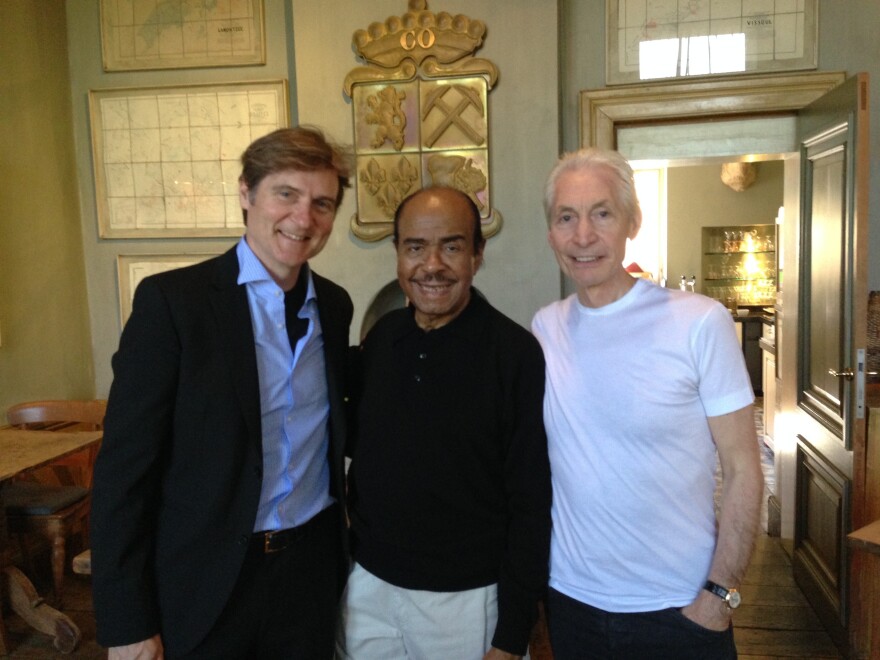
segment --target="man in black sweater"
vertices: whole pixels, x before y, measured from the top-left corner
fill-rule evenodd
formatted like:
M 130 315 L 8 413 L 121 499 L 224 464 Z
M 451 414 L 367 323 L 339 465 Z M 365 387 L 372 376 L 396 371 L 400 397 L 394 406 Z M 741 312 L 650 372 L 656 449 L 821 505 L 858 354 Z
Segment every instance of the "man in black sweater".
M 467 196 L 451 188 L 426 188 L 405 199 L 396 212 L 394 227 L 399 282 L 411 305 L 384 316 L 370 332 L 362 347 L 363 385 L 357 411 L 357 435 L 349 477 L 349 508 L 355 564 L 344 599 L 337 652 L 344 658 L 516 658 L 525 655 L 548 571 L 551 490 L 546 440 L 542 418 L 544 362 L 540 347 L 530 333 L 494 309 L 470 285 L 482 261 L 484 245 L 478 209 Z

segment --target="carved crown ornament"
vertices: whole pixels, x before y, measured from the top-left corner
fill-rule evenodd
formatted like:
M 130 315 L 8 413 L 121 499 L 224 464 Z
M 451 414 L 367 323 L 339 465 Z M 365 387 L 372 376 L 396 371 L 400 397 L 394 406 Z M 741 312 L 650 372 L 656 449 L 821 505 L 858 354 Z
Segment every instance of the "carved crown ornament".
M 426 185 L 453 186 L 468 195 L 479 208 L 484 236 L 490 237 L 500 230 L 503 216 L 491 206 L 488 95 L 498 78 L 498 68 L 490 61 L 472 55 L 482 44 L 486 29 L 484 22 L 461 15 L 428 12 L 426 0 L 410 0 L 408 12 L 355 31 L 352 41 L 356 53 L 368 63 L 350 70 L 344 81 L 344 92 L 352 101 L 357 188 L 357 210 L 351 221 L 351 230 L 360 240 L 377 241 L 393 233 L 393 215 L 402 199 Z

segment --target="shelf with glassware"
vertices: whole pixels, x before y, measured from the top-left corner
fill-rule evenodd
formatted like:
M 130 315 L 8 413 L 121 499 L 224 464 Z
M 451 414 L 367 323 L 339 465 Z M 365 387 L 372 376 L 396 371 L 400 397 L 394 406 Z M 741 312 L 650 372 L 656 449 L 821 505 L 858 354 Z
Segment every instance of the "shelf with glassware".
M 776 224 L 756 224 L 752 225 L 702 227 L 702 274 L 704 285 L 704 294 L 720 301 L 730 308 L 771 305 L 776 301 Z

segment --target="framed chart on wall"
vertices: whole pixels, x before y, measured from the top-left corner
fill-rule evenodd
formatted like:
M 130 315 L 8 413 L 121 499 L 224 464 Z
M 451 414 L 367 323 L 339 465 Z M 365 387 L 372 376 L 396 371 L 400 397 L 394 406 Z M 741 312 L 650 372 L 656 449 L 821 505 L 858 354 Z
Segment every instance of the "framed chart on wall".
M 286 80 L 261 82 L 98 90 L 89 92 L 93 157 L 99 235 L 103 238 L 211 237 L 237 236 L 242 233 L 242 214 L 238 198 L 238 182 L 241 154 L 253 140 L 290 123 Z
M 117 255 L 117 272 L 120 309 L 120 327 L 124 327 L 131 313 L 134 294 L 139 283 L 147 276 L 202 262 L 217 255 L 218 253 L 190 253 L 186 254 L 153 254 L 131 255 Z
M 114 71 L 265 64 L 264 12 L 263 0 L 138 0 L 100 0 L 103 67 L 107 71 Z
M 698 77 L 817 69 L 818 0 L 667 0 L 606 0 L 606 85 Z

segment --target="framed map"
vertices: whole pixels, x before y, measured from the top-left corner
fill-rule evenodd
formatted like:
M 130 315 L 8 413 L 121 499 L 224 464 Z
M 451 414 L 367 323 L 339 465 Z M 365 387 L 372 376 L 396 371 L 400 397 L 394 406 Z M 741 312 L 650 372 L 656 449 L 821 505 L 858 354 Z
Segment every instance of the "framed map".
M 606 0 L 606 84 L 610 85 L 650 81 L 751 73 L 817 69 L 818 0 Z
M 102 238 L 133 238 L 239 236 L 242 232 L 242 214 L 238 196 L 241 154 L 253 140 L 290 123 L 286 80 L 274 81 L 168 87 L 134 88 L 90 91 L 89 98 L 99 234 Z
M 202 262 L 217 255 L 219 253 L 201 253 L 197 254 L 163 254 L 117 255 L 117 269 L 120 310 L 120 323 L 123 328 L 131 313 L 134 294 L 139 283 L 147 276 Z
M 103 67 L 107 71 L 114 71 L 265 64 L 265 45 L 263 0 L 100 0 Z

